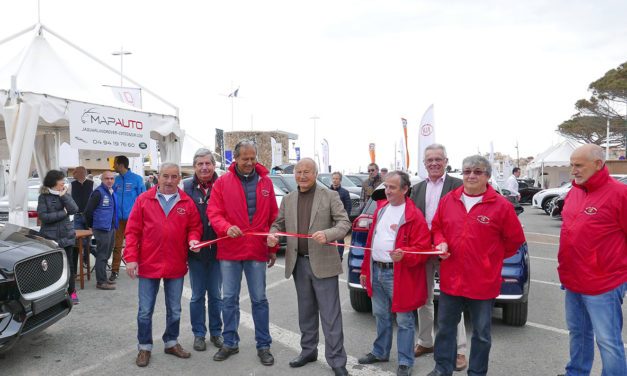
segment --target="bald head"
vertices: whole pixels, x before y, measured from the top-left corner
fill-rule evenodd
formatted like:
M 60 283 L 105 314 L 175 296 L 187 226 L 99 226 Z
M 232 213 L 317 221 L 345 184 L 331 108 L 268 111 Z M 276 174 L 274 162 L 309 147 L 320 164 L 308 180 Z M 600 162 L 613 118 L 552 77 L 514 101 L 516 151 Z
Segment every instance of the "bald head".
M 318 173 L 317 166 L 314 160 L 310 158 L 302 158 L 296 165 L 294 169 L 295 175 L 295 179 L 300 191 L 305 192 L 312 188 L 316 183 Z
M 574 150 L 570 158 L 571 173 L 574 177 L 575 183 L 580 184 L 585 184 L 591 176 L 592 176 L 603 168 L 605 161 L 605 156 L 603 150 L 600 146 L 593 144 L 586 144 Z
M 73 176 L 77 181 L 78 181 L 82 183 L 86 178 L 86 176 L 87 172 L 85 167 L 83 166 L 78 166 L 74 169 Z

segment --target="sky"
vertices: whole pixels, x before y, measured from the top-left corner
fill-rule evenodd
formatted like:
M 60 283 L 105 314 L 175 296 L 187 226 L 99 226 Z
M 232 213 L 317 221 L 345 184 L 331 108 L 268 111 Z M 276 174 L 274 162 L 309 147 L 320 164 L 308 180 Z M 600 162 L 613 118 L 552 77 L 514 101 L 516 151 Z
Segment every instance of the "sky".
M 331 168 L 347 172 L 364 171 L 369 162 L 368 143 L 375 142 L 379 167 L 392 167 L 401 132 L 401 118 L 407 118 L 409 130 L 410 170 L 416 171 L 419 121 L 428 107 L 434 103 L 436 142 L 446 145 L 452 167 L 459 167 L 464 156 L 489 152 L 492 141 L 495 151 L 516 157 L 516 142 L 522 157 L 533 156 L 562 140 L 556 131 L 558 125 L 575 113 L 575 100 L 589 97 L 588 84 L 627 60 L 627 1 L 531 0 L 522 2 L 457 0 L 447 1 L 356 0 L 274 1 L 40 0 L 40 22 L 108 64 L 119 68 L 120 59 L 110 54 L 121 47 L 133 53 L 124 59 L 124 73 L 180 108 L 180 126 L 193 137 L 213 148 L 215 128 L 241 130 L 282 130 L 297 134 L 302 156 L 312 156 L 314 144 L 313 116 L 320 117 L 316 122 L 317 144 L 324 138 L 329 142 Z M 37 0 L 1 1 L 5 16 L 0 26 L 0 40 L 38 22 Z M 119 85 L 119 77 L 101 70 L 49 34 L 43 34 L 64 59 L 78 63 L 81 73 L 109 85 Z M 0 46 L 0 66 L 28 43 L 29 36 Z M 172 109 L 144 94 L 145 110 L 172 113 Z M 227 94 L 238 87 L 240 92 L 232 110 Z

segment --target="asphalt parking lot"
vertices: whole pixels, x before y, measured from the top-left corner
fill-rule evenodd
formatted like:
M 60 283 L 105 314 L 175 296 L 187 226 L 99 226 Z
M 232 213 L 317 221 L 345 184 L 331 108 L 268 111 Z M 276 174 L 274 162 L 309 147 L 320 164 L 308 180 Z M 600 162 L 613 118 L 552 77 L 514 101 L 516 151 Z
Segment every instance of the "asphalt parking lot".
M 284 279 L 284 260 L 280 255 L 275 266 L 268 270 L 267 293 L 270 304 L 271 333 L 273 338 L 272 350 L 276 361 L 275 366 L 267 367 L 259 364 L 254 345 L 254 330 L 246 285 L 243 281 L 241 297 L 240 352 L 224 362 L 214 362 L 212 357 L 216 350 L 209 344 L 206 352 L 196 352 L 192 349 L 193 337 L 189 320 L 189 300 L 191 292 L 187 278 L 184 293 L 180 343 L 193 354 L 190 359 L 179 359 L 163 353 L 163 345 L 160 338 L 165 325 L 165 311 L 163 295 L 158 298 L 153 321 L 153 334 L 155 345 L 149 366 L 141 369 L 135 365 L 136 348 L 137 283 L 122 273 L 115 291 L 96 290 L 94 279 L 86 283 L 85 289 L 78 292 L 81 304 L 74 307 L 69 316 L 37 335 L 20 343 L 10 351 L 0 356 L 0 375 L 129 375 L 196 375 L 200 374 L 249 375 L 333 375 L 324 358 L 324 338 L 321 331 L 318 361 L 297 369 L 290 368 L 288 362 L 299 354 L 299 332 L 297 318 L 296 296 L 292 280 Z M 562 373 L 568 360 L 568 335 L 564 318 L 564 294 L 560 287 L 558 275 L 556 271 L 560 221 L 553 220 L 537 209 L 525 205 L 525 211 L 520 217 L 525 227 L 531 259 L 531 285 L 528 321 L 525 327 L 510 327 L 501 323 L 501 309 L 494 309 L 489 375 L 555 375 Z M 345 346 L 349 359 L 347 367 L 351 375 L 394 375 L 397 367 L 396 345 L 393 345 L 390 362 L 372 366 L 357 365 L 357 358 L 370 351 L 376 332 L 375 321 L 371 314 L 357 313 L 351 308 L 345 276 L 339 277 L 344 328 Z M 425 375 L 433 369 L 434 363 L 432 353 L 416 359 L 413 375 Z M 592 375 L 601 375 L 601 362 L 597 351 Z M 471 336 L 470 324 L 467 320 L 467 336 Z M 627 338 L 627 330 L 623 329 L 623 337 Z M 623 305 L 623 316 L 627 310 Z

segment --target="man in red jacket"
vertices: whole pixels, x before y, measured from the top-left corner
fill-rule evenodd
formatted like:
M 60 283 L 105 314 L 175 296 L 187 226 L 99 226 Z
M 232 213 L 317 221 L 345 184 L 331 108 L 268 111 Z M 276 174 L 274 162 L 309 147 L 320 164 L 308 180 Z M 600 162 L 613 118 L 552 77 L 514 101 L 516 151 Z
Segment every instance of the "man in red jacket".
M 187 272 L 188 247 L 198 243 L 202 234 L 202 223 L 194 203 L 189 196 L 177 187 L 181 177 L 179 165 L 167 162 L 162 164 L 161 172 L 159 176 L 159 185 L 141 194 L 137 199 L 131 211 L 125 230 L 126 242 L 124 257 L 127 264 L 126 271 L 131 278 L 139 277 L 138 293 L 139 297 L 138 326 L 138 355 L 135 363 L 142 368 L 148 365 L 152 349 L 152 315 L 161 280 L 163 281 L 166 304 L 166 328 L 162 338 L 165 344 L 165 353 L 174 355 L 181 358 L 190 358 L 190 353 L 184 350 L 178 342 L 182 295 L 184 276 Z
M 243 140 L 238 142 L 234 149 L 234 162 L 229 168 L 229 172 L 221 176 L 214 184 L 207 211 L 209 221 L 219 237 L 228 236 L 232 238 L 218 243 L 217 259 L 219 259 L 223 285 L 223 336 L 224 340 L 222 348 L 212 357 L 216 361 L 222 361 L 239 352 L 239 338 L 238 334 L 239 318 L 239 294 L 241 285 L 242 273 L 245 273 L 252 307 L 252 314 L 255 325 L 255 335 L 257 354 L 262 364 L 270 366 L 275 362 L 269 349 L 272 341 L 269 330 L 269 307 L 265 292 L 266 286 L 266 263 L 270 268 L 276 260 L 276 247 L 268 248 L 265 237 L 245 235 L 244 232 L 268 232 L 278 212 L 273 183 L 267 176 L 269 171 L 256 161 L 256 146 L 252 141 Z
M 561 282 L 565 289 L 565 313 L 570 339 L 570 361 L 566 367 L 566 375 L 589 375 L 594 357 L 594 336 L 596 338 L 603 365 L 603 375 L 627 375 L 627 366 L 622 335 L 623 316 L 621 307 L 627 288 L 627 186 L 610 177 L 605 162 L 605 154 L 602 148 L 596 145 L 589 144 L 580 147 L 573 152 L 570 159 L 571 173 L 574 177 L 573 187 L 566 197 L 562 215 L 562 224 L 558 257 L 558 271 Z
M 387 174 L 385 181 L 385 192 L 388 204 L 377 210 L 369 232 L 367 247 L 372 248 L 366 250 L 362 264 L 360 281 L 372 299 L 372 306 L 377 325 L 377 335 L 371 352 L 359 359 L 359 364 L 369 364 L 388 361 L 393 338 L 393 313 L 396 313 L 396 320 L 398 324 L 397 342 L 398 354 L 398 366 L 397 375 L 409 376 L 414 363 L 414 337 L 415 325 L 413 312 L 425 303 L 428 295 L 427 290 L 425 263 L 429 256 L 405 253 L 402 251 L 417 251 L 431 248 L 431 236 L 424 216 L 406 195 L 411 185 L 409 176 L 405 172 L 394 171 Z
M 504 259 L 511 257 L 525 240 L 523 230 L 512 205 L 507 198 L 498 194 L 488 183 L 491 173 L 491 164 L 486 158 L 476 155 L 463 159 L 463 186 L 452 191 L 440 200 L 438 208 L 432 222 L 433 243 L 439 249 L 448 251 L 449 255 L 442 256 L 440 275 L 440 291 L 438 319 L 439 328 L 435 341 L 434 357 L 436 362 L 435 368 L 428 376 L 451 375 L 455 369 L 456 359 L 456 342 L 457 326 L 464 308 L 468 309 L 473 328 L 468 370 L 468 375 L 487 375 L 491 342 L 491 328 L 492 310 L 495 298 L 499 295 L 501 286 L 501 272 Z

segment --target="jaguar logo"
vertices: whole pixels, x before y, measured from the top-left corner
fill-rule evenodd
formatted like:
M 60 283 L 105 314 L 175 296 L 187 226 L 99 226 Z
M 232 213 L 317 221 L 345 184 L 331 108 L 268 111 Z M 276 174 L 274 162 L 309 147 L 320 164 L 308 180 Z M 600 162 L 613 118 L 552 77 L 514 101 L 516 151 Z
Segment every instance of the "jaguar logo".
M 46 259 L 42 260 L 41 265 L 43 271 L 46 272 L 48 268 L 48 264 Z
M 597 208 L 593 207 L 586 207 L 583 212 L 589 215 L 593 215 L 597 214 L 598 210 Z
M 490 222 L 490 218 L 484 215 L 481 215 L 477 216 L 477 221 L 484 224 L 489 224 Z

